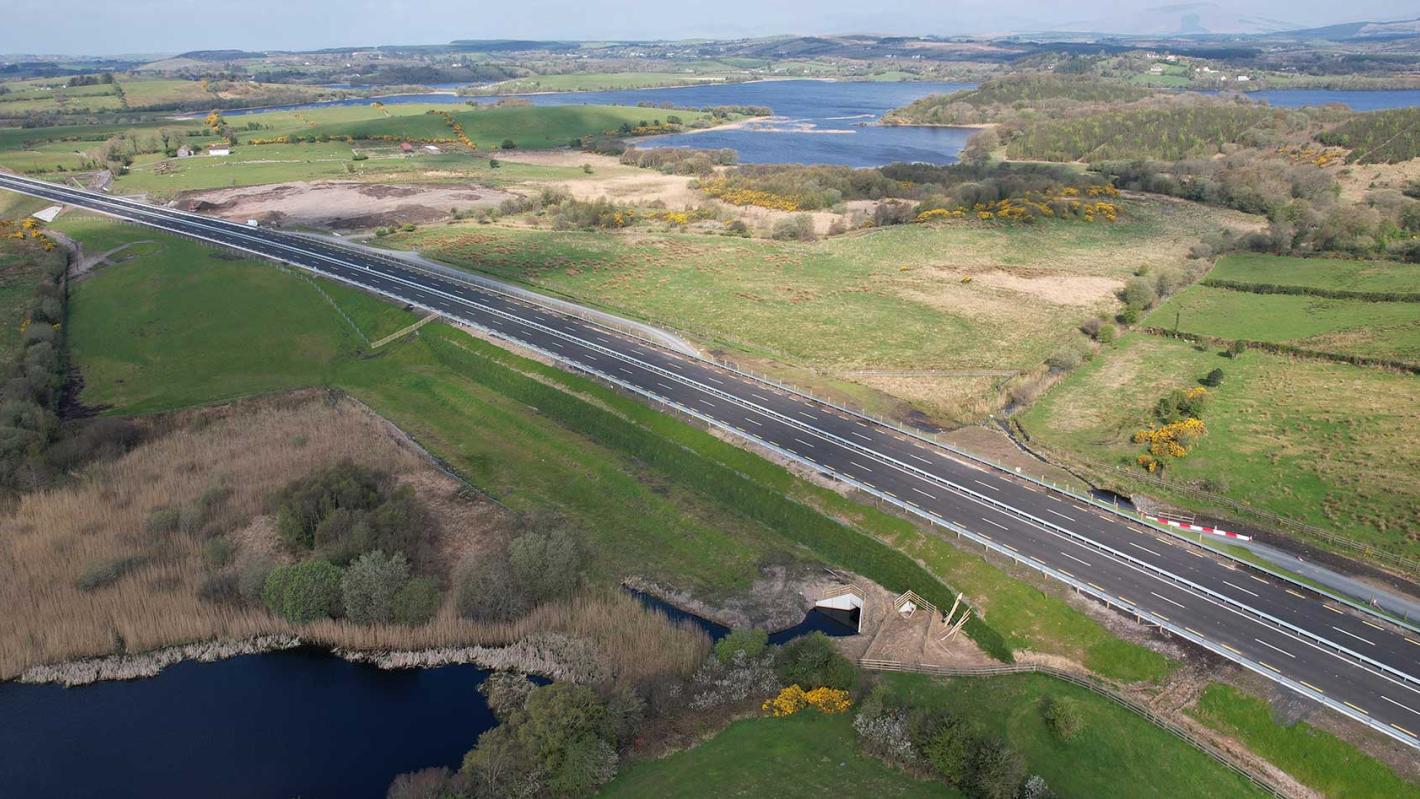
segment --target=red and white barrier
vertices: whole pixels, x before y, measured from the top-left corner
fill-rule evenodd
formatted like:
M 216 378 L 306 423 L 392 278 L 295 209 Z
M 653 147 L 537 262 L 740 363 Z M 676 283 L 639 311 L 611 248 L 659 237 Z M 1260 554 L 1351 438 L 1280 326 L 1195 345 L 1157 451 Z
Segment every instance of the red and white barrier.
M 1181 522 L 1157 516 L 1140 513 L 1141 516 L 1154 522 L 1181 529 L 1245 541 L 1253 540 L 1249 536 L 1211 527 L 1206 527 L 1194 524 Z

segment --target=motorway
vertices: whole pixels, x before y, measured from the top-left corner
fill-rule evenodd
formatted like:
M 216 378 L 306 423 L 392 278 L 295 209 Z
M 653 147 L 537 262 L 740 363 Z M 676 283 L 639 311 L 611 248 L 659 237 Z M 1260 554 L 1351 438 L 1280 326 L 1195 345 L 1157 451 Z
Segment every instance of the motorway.
M 565 364 L 734 433 L 932 522 L 939 534 L 967 538 L 1266 677 L 1412 747 L 1420 747 L 1420 634 L 1216 555 L 1178 537 L 789 390 L 488 287 L 425 270 L 399 259 L 267 229 L 260 229 L 2 173 L 0 186 L 298 266 L 419 306 L 541 352 Z

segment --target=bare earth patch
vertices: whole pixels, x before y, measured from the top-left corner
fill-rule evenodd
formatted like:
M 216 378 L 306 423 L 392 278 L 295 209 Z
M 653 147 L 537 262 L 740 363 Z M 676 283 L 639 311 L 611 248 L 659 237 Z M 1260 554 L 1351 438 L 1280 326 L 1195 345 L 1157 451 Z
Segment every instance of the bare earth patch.
M 179 198 L 178 207 L 240 222 L 254 219 L 265 224 L 302 226 L 332 229 L 358 229 L 405 222 L 417 223 L 444 220 L 452 207 L 460 210 L 495 206 L 517 195 L 506 191 L 478 186 L 420 185 L 389 185 L 342 181 L 338 182 L 292 182 L 271 185 L 185 192 Z

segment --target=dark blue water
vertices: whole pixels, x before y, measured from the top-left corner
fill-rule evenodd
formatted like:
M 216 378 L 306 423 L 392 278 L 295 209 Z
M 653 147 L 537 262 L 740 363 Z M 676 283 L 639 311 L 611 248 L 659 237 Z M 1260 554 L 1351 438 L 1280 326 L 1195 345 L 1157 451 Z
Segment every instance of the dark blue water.
M 770 644 L 781 644 L 811 632 L 819 631 L 834 637 L 847 636 L 857 634 L 856 626 L 828 612 L 816 608 L 810 610 L 799 624 L 768 635 Z M 688 621 L 704 631 L 715 642 L 729 634 L 730 628 L 681 609 L 649 594 L 629 589 L 627 590 L 646 606 L 664 614 L 674 621 Z
M 1261 100 L 1277 106 L 1291 108 L 1313 105 L 1342 104 L 1355 111 L 1370 111 L 1420 106 L 1420 90 L 1333 90 L 1311 89 L 1283 89 L 1253 92 L 1244 95 L 1250 99 Z
M 887 111 L 927 95 L 969 88 L 972 84 L 913 82 L 843 82 L 804 80 L 785 80 L 638 90 L 536 94 L 521 97 L 537 105 L 665 103 L 682 107 L 733 105 L 767 106 L 774 111 L 773 119 L 756 121 L 743 128 L 683 133 L 642 140 L 642 145 L 735 149 L 744 163 L 811 163 L 856 166 L 874 166 L 900 161 L 952 164 L 974 130 L 959 128 L 885 127 L 873 124 Z M 449 95 L 413 94 L 378 98 L 384 104 L 492 102 L 502 98 L 486 97 L 472 98 Z M 286 109 L 368 105 L 369 98 L 280 107 Z M 229 118 L 276 109 L 223 112 Z M 648 110 L 648 118 L 658 113 Z
M 456 767 L 482 731 L 496 723 L 477 687 L 488 673 L 469 665 L 389 672 L 306 649 L 233 658 L 213 663 L 181 663 L 151 678 L 71 688 L 0 683 L 0 797 L 43 799 L 50 797 L 261 799 L 382 798 L 391 780 L 400 773 L 432 766 Z

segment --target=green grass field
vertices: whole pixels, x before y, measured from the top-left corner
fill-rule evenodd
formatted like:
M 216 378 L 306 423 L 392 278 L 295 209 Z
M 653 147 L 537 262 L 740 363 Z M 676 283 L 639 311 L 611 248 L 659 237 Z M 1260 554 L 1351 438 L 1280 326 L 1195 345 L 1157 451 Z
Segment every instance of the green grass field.
M 814 556 L 814 538 L 807 549 L 743 512 L 744 501 L 722 501 L 702 491 L 705 473 L 726 467 L 904 552 L 984 609 L 1008 645 L 1074 658 L 1117 680 L 1157 680 L 1174 666 L 1162 656 L 1114 637 L 1105 628 L 1065 602 L 902 520 L 791 476 L 785 469 L 581 377 L 518 358 L 437 323 L 374 354 L 308 281 L 266 265 L 220 259 L 209 252 L 147 230 L 65 216 L 60 225 L 98 249 L 125 240 L 157 239 L 164 249 L 158 254 L 102 269 L 75 288 L 70 332 L 74 358 L 86 376 L 82 401 L 121 412 L 156 411 L 306 385 L 340 386 L 375 407 L 472 481 L 517 509 L 555 508 L 595 534 L 599 568 L 607 576 L 635 573 L 671 582 L 708 597 L 743 589 L 761 561 Z M 691 460 L 672 469 L 629 457 L 609 433 L 593 440 L 556 420 L 550 398 L 516 400 L 489 388 L 489 375 L 510 369 L 604 406 Z M 399 328 L 416 318 L 352 289 L 324 283 L 326 291 L 371 340 Z M 854 543 L 849 558 L 864 556 L 871 547 Z M 135 303 L 129 296 L 141 290 L 152 297 Z
M 1420 292 L 1420 265 L 1383 261 L 1366 261 L 1318 258 L 1305 258 L 1246 253 L 1229 255 L 1219 259 L 1208 278 L 1244 283 L 1269 284 L 1365 292 Z
M 688 122 L 704 117 L 703 113 L 691 111 L 671 111 L 623 106 L 578 105 L 574 106 L 520 106 L 459 110 L 458 105 L 444 107 L 463 128 L 470 139 L 482 150 L 497 150 L 505 140 L 512 140 L 521 149 L 546 149 L 566 146 L 572 139 L 615 131 L 624 124 L 636 125 L 674 114 Z M 401 114 L 349 122 L 319 124 L 305 131 L 306 135 L 365 138 L 396 138 L 439 141 L 452 140 L 456 135 L 441 114 Z
M 945 681 L 912 674 L 885 674 L 880 676 L 893 694 L 909 698 L 913 707 L 943 707 L 957 714 L 983 732 L 1004 737 L 1023 755 L 1029 773 L 1039 773 L 1061 797 L 1103 797 L 1135 795 L 1141 786 L 1148 786 L 1148 795 L 1176 797 L 1251 797 L 1264 795 L 1249 783 L 1227 770 L 1200 751 L 1139 716 L 1087 690 L 1044 675 L 1025 674 L 983 678 L 957 678 Z M 1077 700 L 1085 723 L 1082 732 L 1070 742 L 1061 742 L 1048 730 L 1041 712 L 1042 701 L 1048 696 Z
M 974 223 L 900 226 L 810 243 L 746 240 L 709 235 L 541 231 L 466 225 L 430 228 L 390 238 L 391 246 L 421 250 L 425 255 L 584 300 L 687 331 L 773 368 L 788 364 L 815 371 L 809 379 L 855 385 L 859 391 L 880 392 L 942 419 L 971 419 L 985 414 L 999 378 L 930 373 L 978 370 L 1030 370 L 1057 348 L 1080 337 L 1075 327 L 1091 315 L 1110 312 L 1117 304 L 1113 291 L 1142 263 L 1157 269 L 1182 268 L 1180 241 L 1189 241 L 1225 219 L 1205 209 L 1174 203 L 1138 202 L 1118 224 L 1050 223 L 1008 228 Z M 857 374 L 875 370 L 927 371 L 908 377 Z M 872 397 L 852 396 L 853 401 L 872 406 Z
M 858 751 L 856 737 L 851 725 L 852 713 L 830 716 L 809 710 L 786 718 L 757 718 L 738 720 L 709 740 L 656 761 L 636 763 L 598 794 L 605 799 L 621 797 L 660 797 L 664 799 L 695 799 L 717 797 L 774 797 L 814 799 L 825 796 L 872 797 L 883 799 L 906 799 L 962 796 L 941 782 L 916 778 Z
M 1278 294 L 1263 294 L 1199 285 L 1194 285 L 1168 299 L 1144 320 L 1145 325 L 1228 339 L 1282 343 L 1317 351 L 1420 363 L 1420 303 L 1384 302 Z
M 1401 779 L 1388 766 L 1361 752 L 1356 747 L 1304 722 L 1282 727 L 1275 721 L 1266 702 L 1224 684 L 1213 684 L 1208 687 L 1190 713 L 1205 724 L 1241 741 L 1254 751 L 1288 772 L 1299 781 L 1332 799 L 1420 799 L 1420 787 Z
M 46 253 L 37 245 L 28 241 L 22 242 L 0 236 L 0 319 L 6 320 L 0 327 L 0 364 L 8 364 L 20 349 L 21 337 L 20 323 L 29 307 L 36 287 L 43 278 L 42 270 L 45 264 L 63 257 L 60 252 Z
M 1182 341 L 1133 333 L 1069 376 L 1018 418 L 1029 434 L 1050 447 L 1084 456 L 1087 460 L 1131 468 L 1142 447 L 1128 440 L 1134 431 L 1151 423 L 1154 402 L 1173 389 L 1189 387 L 1215 367 L 1225 371 L 1224 382 L 1213 391 L 1203 417 L 1209 431 L 1187 457 L 1169 462 L 1168 478 L 1201 485 L 1254 506 L 1299 519 L 1408 557 L 1420 557 L 1420 543 L 1407 533 L 1420 525 L 1420 459 L 1407 432 L 1420 423 L 1420 382 L 1412 375 L 1250 351 L 1235 359 L 1222 358 L 1216 348 L 1200 348 Z
M 730 73 L 722 72 L 628 72 L 606 73 L 577 73 L 554 75 L 542 75 L 505 81 L 485 87 L 480 87 L 480 93 L 511 94 L 542 92 L 605 91 L 691 85 L 706 83 L 722 82 Z

